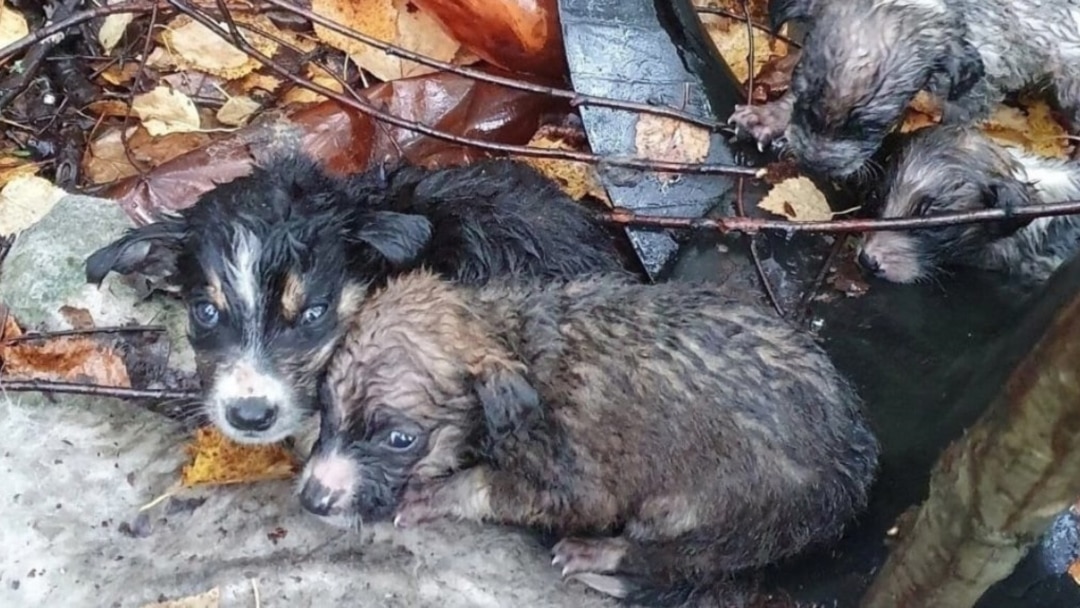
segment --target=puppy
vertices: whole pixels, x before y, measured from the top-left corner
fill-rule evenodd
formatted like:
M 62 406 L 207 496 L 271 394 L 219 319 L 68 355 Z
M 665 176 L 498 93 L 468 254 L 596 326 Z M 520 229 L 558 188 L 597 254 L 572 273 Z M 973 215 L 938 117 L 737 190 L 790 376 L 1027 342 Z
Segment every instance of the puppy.
M 880 147 L 885 136 L 899 124 L 908 105 L 918 91 L 927 89 L 945 101 L 944 123 L 961 124 L 983 116 L 1008 93 L 1044 83 L 1054 84 L 1061 107 L 1080 127 L 1080 4 L 1069 1 L 1057 2 L 1017 0 L 772 0 L 770 8 L 775 27 L 792 19 L 809 19 L 810 27 L 788 95 L 770 104 L 738 107 L 731 118 L 741 132 L 764 144 L 783 136 L 787 150 L 805 169 L 841 179 L 856 174 Z
M 1080 199 L 1080 163 L 1033 155 L 1019 148 L 1000 146 L 975 128 L 941 126 L 922 129 L 908 136 L 890 166 L 880 216 L 884 218 L 920 217 L 943 213 L 1019 207 Z M 866 233 L 861 240 L 858 259 L 861 266 L 881 278 L 901 284 L 929 280 L 949 266 L 971 266 L 1008 273 L 1028 282 L 1041 282 L 1080 248 L 1080 216 L 1072 215 L 1029 220 L 957 225 L 908 231 Z
M 398 277 L 366 299 L 326 371 L 321 434 L 300 481 L 300 499 L 306 509 L 341 527 L 392 517 L 402 526 L 444 516 L 549 529 L 565 537 L 555 547 L 553 564 L 597 590 L 634 601 L 697 601 L 709 593 L 720 593 L 728 578 L 830 540 L 865 506 L 880 449 L 860 412 L 860 401 L 813 340 L 770 312 L 738 303 L 715 286 L 682 283 L 648 286 L 601 277 L 549 284 L 492 284 L 479 288 L 457 287 L 423 270 Z
M 312 160 L 298 155 L 279 158 L 249 175 L 225 184 L 203 195 L 193 207 L 134 230 L 87 258 L 87 281 L 98 283 L 111 271 L 162 277 L 181 292 L 189 310 L 189 337 L 197 357 L 208 419 L 232 439 L 247 443 L 273 443 L 297 432 L 313 409 L 316 383 L 345 326 L 369 287 L 389 275 L 422 265 L 464 284 L 479 284 L 501 275 L 554 278 L 606 272 L 628 277 L 610 234 L 556 186 L 526 165 L 501 160 L 431 171 L 408 166 L 386 175 L 378 169 L 349 178 L 330 177 Z

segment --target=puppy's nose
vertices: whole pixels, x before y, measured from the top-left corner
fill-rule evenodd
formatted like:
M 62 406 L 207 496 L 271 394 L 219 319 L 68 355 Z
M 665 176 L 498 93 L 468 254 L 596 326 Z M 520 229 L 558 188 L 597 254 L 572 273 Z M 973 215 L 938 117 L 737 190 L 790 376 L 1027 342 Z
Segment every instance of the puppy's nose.
M 316 479 L 309 479 L 305 484 L 300 494 L 300 501 L 302 506 L 308 511 L 317 516 L 326 516 L 332 511 L 336 498 L 335 493 L 328 488 Z
M 226 421 L 238 430 L 251 431 L 264 431 L 270 428 L 276 420 L 277 408 L 273 406 L 264 398 L 254 397 L 239 399 L 229 404 L 226 409 Z
M 858 256 L 858 264 L 872 273 L 878 273 L 880 269 L 880 263 L 874 258 L 868 255 L 865 251 L 861 251 Z

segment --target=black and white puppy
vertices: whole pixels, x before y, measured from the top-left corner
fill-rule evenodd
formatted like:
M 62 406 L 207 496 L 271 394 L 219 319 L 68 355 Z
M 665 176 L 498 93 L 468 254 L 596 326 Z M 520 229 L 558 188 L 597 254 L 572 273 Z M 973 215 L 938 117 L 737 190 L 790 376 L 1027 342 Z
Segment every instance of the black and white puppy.
M 481 284 L 496 276 L 526 276 L 559 279 L 595 273 L 619 273 L 632 278 L 616 248 L 615 237 L 554 184 L 525 164 L 499 160 L 436 170 L 405 166 L 388 173 L 378 168 L 346 179 L 330 176 L 312 160 L 298 154 L 275 159 L 249 175 L 221 185 L 203 195 L 194 206 L 134 230 L 87 258 L 87 281 L 99 284 L 109 272 L 138 273 L 163 280 L 181 293 L 189 309 L 189 339 L 195 351 L 208 419 L 230 438 L 245 443 L 271 443 L 297 433 L 314 408 L 317 383 L 349 320 L 370 288 L 391 275 L 422 266 L 463 284 Z

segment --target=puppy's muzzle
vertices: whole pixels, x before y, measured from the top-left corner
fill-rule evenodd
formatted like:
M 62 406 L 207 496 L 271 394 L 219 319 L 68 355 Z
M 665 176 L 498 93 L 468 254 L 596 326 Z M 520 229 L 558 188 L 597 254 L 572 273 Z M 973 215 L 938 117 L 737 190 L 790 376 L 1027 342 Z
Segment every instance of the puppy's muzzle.
M 332 490 L 316 479 L 308 479 L 300 494 L 300 502 L 304 509 L 317 516 L 323 517 L 328 516 L 337 511 L 338 504 L 343 496 L 344 492 Z
M 226 421 L 237 430 L 259 432 L 265 431 L 272 427 L 278 417 L 278 408 L 270 403 L 266 398 L 258 397 L 250 397 L 233 400 L 225 405 L 225 410 Z

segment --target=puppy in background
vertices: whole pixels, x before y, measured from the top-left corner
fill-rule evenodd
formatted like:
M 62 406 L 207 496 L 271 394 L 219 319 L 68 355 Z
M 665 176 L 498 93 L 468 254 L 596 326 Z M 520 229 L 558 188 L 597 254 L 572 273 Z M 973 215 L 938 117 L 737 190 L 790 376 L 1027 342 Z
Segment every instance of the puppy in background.
M 610 272 L 629 279 L 611 234 L 554 184 L 526 165 L 500 160 L 435 170 L 406 166 L 388 174 L 376 169 L 350 178 L 331 177 L 315 161 L 298 154 L 280 157 L 245 177 L 221 185 L 203 195 L 194 206 L 134 230 L 87 258 L 87 280 L 99 284 L 109 272 L 138 273 L 163 280 L 182 294 L 189 311 L 189 339 L 195 351 L 209 420 L 231 439 L 248 443 L 271 443 L 297 433 L 313 409 L 317 379 L 368 288 L 389 276 L 421 265 L 464 284 L 481 284 L 498 275 L 552 279 Z
M 863 509 L 876 471 L 879 447 L 862 416 L 859 399 L 814 340 L 766 310 L 738 303 L 716 286 L 675 282 L 653 287 L 602 276 L 555 284 L 494 282 L 478 289 L 455 285 L 423 270 L 396 277 L 371 295 L 359 309 L 327 370 L 320 435 L 298 487 L 303 506 L 333 524 L 347 527 L 392 517 L 406 527 L 441 516 L 549 529 L 564 537 L 554 548 L 553 565 L 596 590 L 630 600 L 730 606 L 742 596 L 730 579 L 838 537 L 847 522 Z

